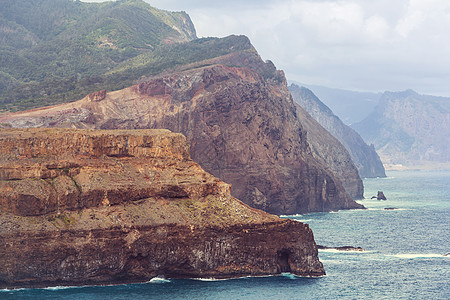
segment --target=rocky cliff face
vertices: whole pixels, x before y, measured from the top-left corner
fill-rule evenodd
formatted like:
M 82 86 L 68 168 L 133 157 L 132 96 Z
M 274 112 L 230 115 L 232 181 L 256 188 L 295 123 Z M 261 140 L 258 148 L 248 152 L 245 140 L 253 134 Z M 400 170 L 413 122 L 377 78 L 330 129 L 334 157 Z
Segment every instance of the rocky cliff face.
M 301 106 L 297 105 L 297 114 L 302 121 L 303 126 L 307 132 L 307 139 L 314 157 L 328 167 L 340 180 L 345 189 L 353 199 L 363 199 L 364 189 L 363 183 L 353 162 L 348 152 L 341 143 L 337 140 L 305 111 Z
M 366 141 L 373 144 L 384 163 L 391 167 L 400 165 L 412 168 L 450 168 L 450 155 L 448 149 L 450 145 L 450 103 L 448 98 L 420 95 L 411 90 L 401 92 L 385 92 L 381 98 L 379 104 L 371 115 L 362 121 L 351 126 L 360 133 Z
M 165 128 L 185 134 L 189 142 L 192 157 L 207 171 L 232 185 L 232 194 L 251 206 L 276 214 L 289 214 L 363 207 L 351 199 L 333 173 L 312 155 L 306 137 L 307 133 L 301 123 L 287 87 L 284 75 L 269 62 L 263 63 L 253 49 L 234 53 L 204 62 L 208 67 L 190 66 L 191 70 L 174 72 L 152 78 L 124 90 L 108 93 L 103 97 L 89 96 L 77 102 L 58 106 L 2 116 L 0 122 L 12 127 L 68 127 L 110 129 L 115 128 Z
M 373 146 L 367 145 L 358 133 L 346 125 L 324 104 L 308 89 L 292 84 L 289 88 L 294 100 L 303 108 L 319 123 L 339 141 L 346 148 L 350 155 L 352 160 L 357 168 L 360 176 L 369 178 L 378 177 L 386 177 L 383 165 Z M 337 145 L 331 150 L 340 149 Z M 333 155 L 328 155 L 328 157 L 333 157 Z M 345 165 L 344 169 L 349 169 Z M 312 127 L 317 129 L 317 126 Z
M 103 131 L 51 129 L 29 129 L 25 130 L 2 130 L 0 134 L 0 212 L 0 288 L 65 285 L 76 285 L 146 281 L 155 276 L 178 277 L 215 277 L 220 278 L 253 275 L 264 275 L 288 272 L 304 276 L 319 276 L 325 273 L 317 257 L 317 249 L 308 225 L 280 218 L 249 207 L 231 196 L 228 185 L 205 172 L 189 158 L 188 145 L 182 135 L 163 130 Z

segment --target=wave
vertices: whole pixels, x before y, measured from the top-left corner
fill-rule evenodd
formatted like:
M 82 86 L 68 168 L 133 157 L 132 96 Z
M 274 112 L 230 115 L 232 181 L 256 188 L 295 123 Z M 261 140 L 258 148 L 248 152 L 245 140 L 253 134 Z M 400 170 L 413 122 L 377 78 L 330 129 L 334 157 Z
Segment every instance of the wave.
M 37 289 L 40 290 L 57 291 L 67 289 L 80 288 L 87 287 L 89 286 L 54 286 L 52 287 L 33 288 L 15 288 L 7 289 L 9 288 L 4 289 L 0 289 L 0 292 L 16 292 L 20 291 Z
M 299 219 L 291 219 L 291 220 L 303 223 L 311 222 L 313 220 L 311 219 L 307 219 L 303 220 Z
M 26 288 L 20 288 L 14 289 L 16 288 L 12 288 L 10 289 L 6 288 L 4 289 L 0 289 L 0 292 L 16 292 L 20 291 L 27 290 Z
M 294 274 L 290 273 L 281 273 L 281 276 L 286 278 L 294 280 L 303 278 L 305 277 L 298 276 Z
M 294 218 L 304 216 L 301 214 L 297 214 L 293 215 L 279 215 L 280 218 Z
M 158 276 L 156 277 L 155 277 L 149 280 L 147 283 L 166 283 L 171 282 L 170 280 L 165 278 L 162 276 Z
M 49 287 L 43 288 L 44 290 L 57 291 L 67 289 L 77 288 L 81 288 L 81 286 L 55 286 L 53 287 Z
M 373 252 L 374 251 L 370 251 L 364 250 L 362 251 L 358 250 L 347 250 L 329 249 L 318 249 L 319 252 L 334 253 L 352 253 L 365 254 Z
M 366 208 L 366 211 L 403 211 L 412 210 L 414 209 L 403 208 L 399 208 L 386 206 L 383 206 L 379 207 L 372 207 Z M 386 209 L 387 208 L 389 209 Z
M 449 256 L 442 254 L 427 253 L 417 254 L 412 254 L 408 253 L 410 254 L 402 254 L 388 255 L 386 256 L 399 258 L 406 259 L 425 258 L 450 258 L 450 256 Z
M 221 278 L 215 278 L 212 277 L 208 278 L 192 278 L 192 280 L 195 280 L 208 282 L 223 281 L 235 279 L 245 278 L 246 277 L 229 278 L 225 278 L 219 279 Z

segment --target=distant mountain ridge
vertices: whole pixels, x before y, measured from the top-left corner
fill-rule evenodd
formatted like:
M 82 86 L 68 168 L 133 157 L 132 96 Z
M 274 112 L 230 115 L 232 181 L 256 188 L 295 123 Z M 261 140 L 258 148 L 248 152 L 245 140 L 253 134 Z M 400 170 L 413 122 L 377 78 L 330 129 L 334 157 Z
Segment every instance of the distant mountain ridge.
M 407 90 L 402 92 L 385 92 L 381 98 L 379 104 L 369 116 L 360 122 L 351 126 L 368 142 L 373 143 L 383 162 L 393 167 L 400 165 L 410 168 L 446 168 L 450 167 L 450 122 L 450 98 L 421 95 L 412 90 Z
M 309 89 L 328 107 L 332 110 L 334 114 L 338 116 L 347 126 L 360 121 L 370 114 L 378 103 L 380 96 L 381 98 L 382 93 L 368 92 L 361 92 L 357 91 L 333 88 L 317 85 L 313 85 L 290 81 L 290 82 L 299 86 L 303 86 Z
M 106 88 L 110 90 L 119 89 L 129 85 L 144 74 L 132 70 L 136 65 L 136 60 L 140 58 L 142 66 L 144 60 L 153 61 L 160 48 L 174 43 L 190 41 L 197 38 L 194 26 L 186 12 L 170 12 L 154 8 L 142 0 L 126 0 L 97 3 L 90 3 L 68 0 L 2 0 L 0 14 L 0 109 L 15 110 L 71 101 L 79 98 L 87 93 Z M 167 68 L 171 64 L 166 60 Z M 128 63 L 132 59 L 134 63 Z
M 378 177 L 386 177 L 385 171 L 381 161 L 373 146 L 368 146 L 357 132 L 346 125 L 309 89 L 294 84 L 290 84 L 289 88 L 294 100 L 304 109 L 322 126 L 336 138 L 337 138 L 348 151 L 358 170 L 360 176 L 369 178 Z

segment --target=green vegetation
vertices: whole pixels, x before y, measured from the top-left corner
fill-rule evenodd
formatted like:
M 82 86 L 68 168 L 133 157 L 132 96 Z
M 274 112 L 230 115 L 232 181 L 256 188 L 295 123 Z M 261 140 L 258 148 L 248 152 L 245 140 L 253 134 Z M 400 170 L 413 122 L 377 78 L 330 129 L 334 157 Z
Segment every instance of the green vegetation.
M 76 222 L 75 217 L 69 214 L 64 213 L 62 214 L 56 214 L 48 217 L 46 221 L 53 222 L 55 226 L 59 223 L 63 225 L 71 225 L 75 223 Z
M 70 0 L 0 0 L 0 90 L 0 110 L 14 111 L 77 100 L 89 93 L 104 89 L 109 91 L 124 88 L 144 76 L 150 76 L 171 68 L 219 56 L 232 52 L 252 48 L 247 38 L 241 37 L 195 39 L 195 31 L 188 15 L 182 12 L 173 13 L 155 9 L 141 0 L 127 0 L 99 3 L 87 3 Z

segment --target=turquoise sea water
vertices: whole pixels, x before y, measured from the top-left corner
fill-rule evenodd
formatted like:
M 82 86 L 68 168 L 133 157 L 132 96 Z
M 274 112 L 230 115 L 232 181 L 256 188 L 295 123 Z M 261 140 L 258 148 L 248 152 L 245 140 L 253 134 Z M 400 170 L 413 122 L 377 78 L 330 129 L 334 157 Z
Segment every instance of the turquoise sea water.
M 368 199 L 382 189 L 388 201 L 366 200 L 360 201 L 369 209 L 361 210 L 340 211 L 335 213 L 319 213 L 290 217 L 310 224 L 318 244 L 329 246 L 343 246 L 348 245 L 364 247 L 365 252 L 353 252 L 319 251 L 320 258 L 328 275 L 321 278 L 300 278 L 287 274 L 280 276 L 257 278 L 247 278 L 217 281 L 211 280 L 174 280 L 156 279 L 144 284 L 138 284 L 102 287 L 91 287 L 9 290 L 0 291 L 0 299 L 258 299 L 450 299 L 450 256 L 442 256 L 450 251 L 450 171 L 392 171 L 387 174 L 388 178 L 364 180 L 365 195 Z M 393 206 L 397 210 L 384 210 Z

